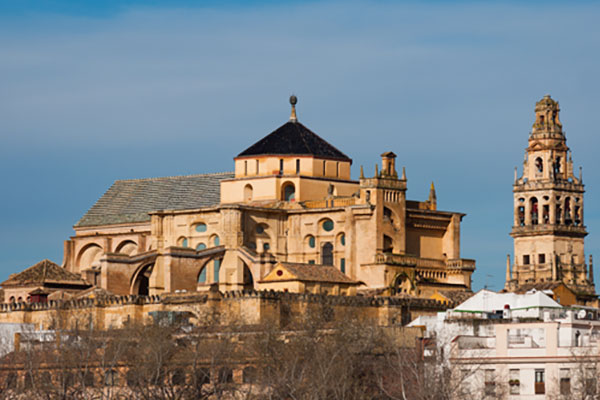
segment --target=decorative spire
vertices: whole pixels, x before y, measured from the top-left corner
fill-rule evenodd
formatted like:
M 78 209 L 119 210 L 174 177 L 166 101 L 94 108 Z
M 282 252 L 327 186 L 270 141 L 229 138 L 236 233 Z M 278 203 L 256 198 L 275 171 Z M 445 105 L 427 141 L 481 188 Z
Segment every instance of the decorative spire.
M 402 175 L 401 179 L 404 180 L 408 179 L 406 178 L 406 174 L 405 167 L 403 167 L 402 170 Z
M 514 169 L 514 183 L 517 183 L 518 177 L 518 170 L 516 166 Z
M 375 177 L 379 177 L 379 171 L 378 164 L 375 164 Z
M 579 183 L 582 183 L 583 182 L 582 177 L 582 166 L 580 166 L 579 169 Z
M 435 188 L 433 181 L 432 181 L 431 185 L 430 190 L 428 201 L 429 205 L 431 210 L 436 210 L 437 208 L 437 198 Z
M 592 255 L 589 255 L 589 280 L 591 284 L 594 284 L 593 264 L 593 262 Z
M 512 280 L 511 271 L 511 267 L 510 254 L 507 254 L 506 265 L 506 286 Z
M 297 122 L 297 119 L 295 106 L 297 103 L 297 98 L 296 96 L 292 94 L 289 99 L 291 106 L 291 110 L 290 121 L 293 122 Z
M 362 165 L 361 164 L 360 171 L 360 179 L 364 179 L 365 178 L 364 174 L 364 170 Z

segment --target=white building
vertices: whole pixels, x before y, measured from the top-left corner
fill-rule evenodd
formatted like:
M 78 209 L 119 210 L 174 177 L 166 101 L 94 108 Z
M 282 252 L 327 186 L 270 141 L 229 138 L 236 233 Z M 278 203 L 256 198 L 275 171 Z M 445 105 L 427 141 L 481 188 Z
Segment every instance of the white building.
M 568 309 L 561 306 L 542 292 L 534 292 L 521 295 L 510 293 L 498 293 L 482 290 L 456 308 L 432 317 L 419 317 L 409 326 L 421 326 L 426 330 L 425 335 L 433 339 L 458 379 L 462 380 L 463 391 L 482 392 L 492 398 L 523 399 L 564 398 L 596 399 L 597 382 L 596 366 L 600 359 L 599 347 L 600 323 L 596 309 Z

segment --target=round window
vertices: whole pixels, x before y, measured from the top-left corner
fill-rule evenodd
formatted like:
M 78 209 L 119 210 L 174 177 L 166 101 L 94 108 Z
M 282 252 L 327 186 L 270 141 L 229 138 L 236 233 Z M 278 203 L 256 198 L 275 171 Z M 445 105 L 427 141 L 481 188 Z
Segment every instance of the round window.
M 282 276 L 283 275 L 283 271 L 281 270 L 277 270 L 276 274 L 279 276 Z
M 333 221 L 328 219 L 323 222 L 322 226 L 325 231 L 332 231 L 334 228 L 334 223 Z
M 204 223 L 199 223 L 195 226 L 195 230 L 198 232 L 203 233 L 201 232 L 206 232 L 207 228 L 207 225 Z
M 316 243 L 315 238 L 314 236 L 310 236 L 308 240 L 309 247 L 314 248 Z
M 265 233 L 264 232 L 264 227 L 262 225 L 258 225 L 256 228 L 256 232 L 259 234 Z

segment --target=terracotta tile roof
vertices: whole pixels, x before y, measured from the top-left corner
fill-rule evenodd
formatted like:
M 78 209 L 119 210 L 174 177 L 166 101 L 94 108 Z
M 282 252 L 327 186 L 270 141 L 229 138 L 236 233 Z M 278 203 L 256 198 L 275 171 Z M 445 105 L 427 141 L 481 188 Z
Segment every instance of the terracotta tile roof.
M 106 192 L 86 213 L 74 226 L 78 227 L 95 226 L 150 221 L 149 212 L 160 210 L 173 210 L 190 209 L 213 206 L 220 203 L 220 180 L 234 178 L 234 173 L 217 173 L 209 174 L 115 181 L 113 185 Z
M 332 266 L 321 265 L 317 264 L 291 263 L 281 262 L 280 264 L 300 281 L 313 282 L 341 283 L 352 284 L 357 284 L 359 283 L 351 279 L 339 270 Z
M 459 304 L 467 300 L 476 294 L 470 291 L 462 291 L 456 290 L 458 291 L 440 291 L 441 294 L 449 300 L 450 300 L 458 304 Z
M 72 273 L 52 262 L 46 259 L 45 259 L 19 273 L 12 276 L 7 280 L 0 284 L 3 286 L 7 286 L 40 285 L 47 283 L 56 283 L 72 285 L 87 285 L 87 283 L 77 274 Z
M 239 154 L 238 157 L 262 155 L 310 155 L 318 157 L 335 159 L 347 161 L 352 161 L 349 157 L 323 139 L 299 122 L 293 122 L 289 121 Z

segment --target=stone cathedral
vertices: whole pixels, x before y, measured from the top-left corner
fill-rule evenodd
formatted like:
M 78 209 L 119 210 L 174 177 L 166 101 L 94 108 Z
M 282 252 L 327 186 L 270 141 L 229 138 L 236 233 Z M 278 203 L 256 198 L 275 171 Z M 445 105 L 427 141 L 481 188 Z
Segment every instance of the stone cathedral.
M 460 252 L 460 224 L 465 214 L 438 210 L 436 193 L 432 183 L 428 200 L 415 201 L 406 199 L 407 179 L 404 169 L 398 171 L 395 154 L 389 150 L 381 155 L 381 162 L 370 175 L 361 169 L 358 181 L 351 178 L 352 159 L 298 121 L 295 108 L 297 98 L 291 96 L 292 113 L 288 121 L 234 157 L 234 172 L 116 181 L 74 226 L 75 234 L 64 243 L 64 259 L 61 266 L 45 260 L 11 277 L 2 284 L 7 302 L 40 301 L 84 295 L 94 290 L 116 295 L 153 295 L 200 292 L 215 288 L 222 292 L 229 291 L 275 290 L 284 292 L 343 295 L 363 294 L 394 295 L 450 300 L 471 291 L 471 278 L 476 261 L 462 258 Z
M 559 103 L 546 94 L 535 106 L 535 120 L 531 131 L 523 165 L 523 175 L 518 179 L 516 168 L 513 188 L 514 200 L 514 222 L 511 234 L 514 240 L 514 259 L 512 266 L 508 255 L 505 291 L 526 291 L 534 288 L 553 291 L 555 299 L 565 305 L 576 304 L 597 306 L 591 255 L 587 264 L 584 251 L 584 239 L 587 233 L 584 223 L 584 189 L 581 168 L 577 177 L 574 172 L 572 157 L 559 116 Z

